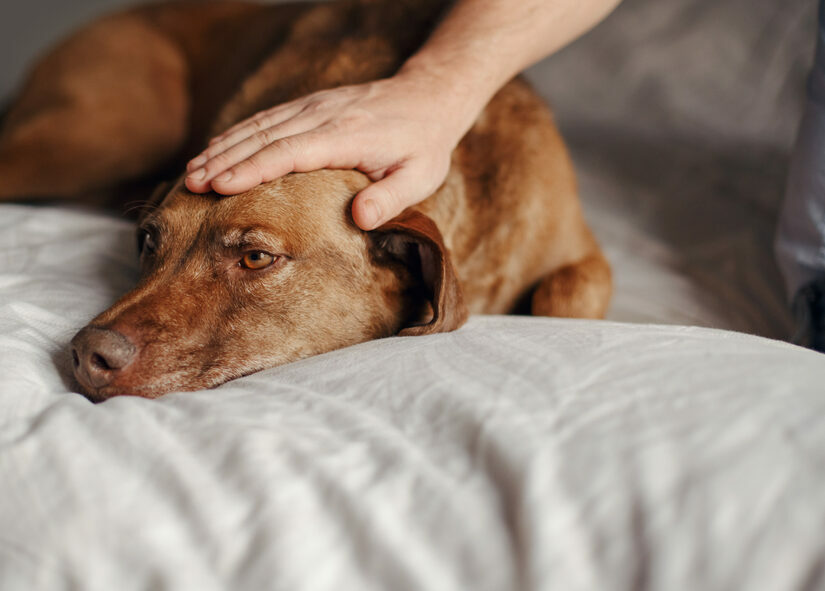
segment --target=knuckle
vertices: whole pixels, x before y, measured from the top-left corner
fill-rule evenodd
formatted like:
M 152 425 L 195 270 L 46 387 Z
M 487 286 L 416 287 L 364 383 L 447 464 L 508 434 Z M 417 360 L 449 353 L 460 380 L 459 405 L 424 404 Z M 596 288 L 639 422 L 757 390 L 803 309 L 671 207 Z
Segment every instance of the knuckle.
M 313 115 L 333 111 L 338 108 L 339 102 L 335 91 L 321 91 L 321 92 L 311 95 L 302 110 L 306 114 L 311 114 Z
M 358 121 L 349 115 L 343 115 L 330 120 L 326 125 L 326 130 L 327 130 L 333 133 L 346 134 L 352 133 L 358 126 Z
M 281 138 L 276 144 L 278 148 L 286 151 L 293 155 L 301 152 L 305 150 L 304 142 L 296 136 L 288 136 L 290 137 Z
M 273 143 L 277 138 L 271 128 L 266 128 L 255 133 L 252 137 L 253 140 L 259 149 L 263 148 Z
M 350 133 L 364 129 L 374 123 L 372 114 L 364 110 L 359 109 L 357 110 L 350 110 L 335 118 L 331 123 L 334 128 L 340 131 Z
M 270 118 L 266 115 L 259 118 L 255 118 L 251 120 L 250 124 L 254 132 L 259 132 L 266 129 L 268 126 L 268 119 Z
M 316 98 L 306 104 L 302 110 L 304 114 L 311 115 L 317 114 L 319 112 L 324 110 L 327 105 L 327 101 L 321 98 Z

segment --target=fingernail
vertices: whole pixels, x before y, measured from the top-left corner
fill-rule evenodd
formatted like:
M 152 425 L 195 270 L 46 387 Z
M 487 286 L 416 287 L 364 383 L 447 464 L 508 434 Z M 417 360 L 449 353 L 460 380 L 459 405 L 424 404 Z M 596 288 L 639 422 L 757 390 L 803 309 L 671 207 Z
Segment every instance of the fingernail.
M 232 179 L 234 175 L 232 171 L 230 170 L 229 170 L 214 178 L 213 180 L 219 182 L 224 182 L 228 181 Z
M 193 180 L 198 181 L 202 180 L 206 175 L 206 171 L 204 168 L 200 168 L 189 174 L 188 177 L 189 178 Z
M 188 169 L 195 169 L 201 167 L 205 163 L 207 159 L 205 155 L 201 155 L 191 160 L 187 166 Z
M 365 225 L 369 226 L 371 229 L 378 225 L 381 215 L 381 211 L 379 205 L 373 200 L 369 199 L 364 202 L 362 209 Z

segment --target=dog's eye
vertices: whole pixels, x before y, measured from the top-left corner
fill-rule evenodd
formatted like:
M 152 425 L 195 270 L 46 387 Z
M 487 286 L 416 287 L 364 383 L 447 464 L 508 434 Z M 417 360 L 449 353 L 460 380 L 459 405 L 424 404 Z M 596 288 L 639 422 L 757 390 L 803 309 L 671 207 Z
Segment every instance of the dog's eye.
M 252 270 L 259 270 L 267 267 L 274 263 L 277 257 L 268 253 L 261 251 L 252 251 L 244 254 L 239 264 L 244 268 Z
M 138 234 L 138 251 L 141 255 L 146 254 L 148 255 L 154 253 L 156 249 L 156 245 L 155 240 L 151 232 L 147 230 L 141 230 Z

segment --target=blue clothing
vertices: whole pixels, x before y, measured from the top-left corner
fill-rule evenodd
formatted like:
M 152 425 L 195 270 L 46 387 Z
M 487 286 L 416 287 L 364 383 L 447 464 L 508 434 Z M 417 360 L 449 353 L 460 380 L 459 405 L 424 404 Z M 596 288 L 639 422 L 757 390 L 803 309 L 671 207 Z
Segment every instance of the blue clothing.
M 776 255 L 785 280 L 788 295 L 791 300 L 805 286 L 818 279 L 825 278 L 825 0 L 821 0 L 819 5 L 818 34 L 814 65 L 808 81 L 807 100 L 790 166 L 786 196 L 781 210 L 776 245 Z

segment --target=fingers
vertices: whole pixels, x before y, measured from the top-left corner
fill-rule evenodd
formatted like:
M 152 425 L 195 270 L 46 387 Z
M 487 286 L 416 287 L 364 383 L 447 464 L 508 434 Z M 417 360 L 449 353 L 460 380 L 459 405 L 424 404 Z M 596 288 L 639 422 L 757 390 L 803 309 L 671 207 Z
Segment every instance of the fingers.
M 432 193 L 428 186 L 421 186 L 421 177 L 412 166 L 402 166 L 379 181 L 362 190 L 353 201 L 352 213 L 355 223 L 364 230 L 372 230 L 385 223 L 398 215 L 407 207 L 421 201 Z
M 303 172 L 327 167 L 329 158 L 327 146 L 323 141 L 319 141 L 315 134 L 310 132 L 277 140 L 242 160 L 214 178 L 208 183 L 215 192 L 226 195 L 234 195 L 251 189 L 260 184 L 280 177 L 290 172 Z M 187 176 L 187 188 L 190 180 Z
M 303 110 L 300 105 L 290 103 L 258 114 L 237 124 L 210 140 L 208 147 L 188 163 L 186 169 L 190 172 L 201 167 L 209 160 L 256 134 L 269 133 L 283 137 L 306 130 L 313 126 L 309 118 L 305 117 L 295 118 Z M 290 130 L 287 124 L 294 123 L 294 128 Z
M 216 136 L 209 141 L 210 146 L 219 143 L 226 139 L 231 135 L 245 128 L 250 127 L 254 130 L 261 129 L 275 125 L 298 114 L 303 110 L 305 99 L 282 104 L 258 113 L 233 125 Z
M 187 187 L 194 192 L 204 192 L 214 188 L 213 179 L 219 177 L 231 168 L 281 140 L 299 135 L 315 127 L 314 122 L 303 119 L 290 119 L 282 123 L 259 131 L 245 138 L 239 139 L 236 144 L 231 143 L 231 137 L 227 139 L 228 148 L 220 152 L 211 148 L 199 157 L 191 162 L 187 168 L 189 172 L 186 181 Z M 195 170 L 190 166 L 198 166 Z M 207 160 L 200 160 L 205 156 Z
M 406 84 L 379 81 L 374 83 L 344 87 L 318 93 L 268 110 L 239 123 L 215 138 L 206 149 L 187 166 L 186 187 L 193 192 L 215 191 L 227 195 L 240 193 L 292 172 L 304 172 L 324 168 L 360 169 L 376 182 L 356 196 L 352 207 L 354 220 L 363 229 L 372 229 L 396 216 L 405 208 L 429 196 L 444 179 L 449 163 L 449 150 L 455 145 L 447 127 L 447 133 L 434 133 L 444 127 L 432 122 L 432 105 L 417 95 L 410 95 Z

